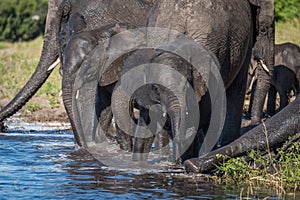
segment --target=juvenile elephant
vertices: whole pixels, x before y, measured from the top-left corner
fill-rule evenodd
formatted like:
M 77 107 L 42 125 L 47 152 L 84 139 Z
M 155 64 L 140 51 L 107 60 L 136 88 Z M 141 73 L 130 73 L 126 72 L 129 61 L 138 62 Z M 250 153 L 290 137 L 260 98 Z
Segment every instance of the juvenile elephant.
M 275 115 L 276 101 L 276 92 L 278 92 L 280 97 L 280 106 L 278 111 L 282 110 L 284 107 L 288 105 L 289 100 L 290 96 L 290 92 L 293 91 L 296 97 L 300 90 L 300 48 L 297 44 L 289 43 L 275 44 L 275 63 L 274 74 L 272 78 L 271 85 L 268 96 L 267 113 L 271 116 Z
M 193 69 L 192 65 L 184 59 L 173 53 L 163 51 L 163 50 L 144 49 L 136 52 L 128 58 L 124 67 L 133 68 L 146 64 L 145 68 L 141 68 L 138 72 L 131 77 L 132 82 L 126 83 L 131 85 L 138 84 L 143 86 L 137 89 L 132 96 L 122 95 L 116 95 L 126 102 L 134 101 L 134 107 L 139 110 L 139 114 L 136 119 L 136 126 L 131 133 L 127 134 L 127 144 L 132 144 L 133 159 L 146 161 L 155 137 L 162 137 L 162 141 L 158 148 L 168 150 L 169 140 L 169 135 L 173 142 L 174 157 L 178 163 L 189 158 L 198 156 L 199 151 L 204 137 L 201 133 L 197 134 L 197 129 L 199 125 L 204 129 L 208 128 L 210 112 L 210 104 L 205 84 L 196 69 Z M 128 109 L 132 112 L 132 107 L 123 106 L 123 104 L 114 104 L 114 109 L 118 111 L 118 117 L 121 122 L 125 120 Z M 199 124 L 199 116 L 192 113 L 198 109 L 198 102 L 201 97 L 201 106 L 206 105 L 206 108 L 201 109 L 202 124 Z M 144 77 L 145 81 L 138 83 L 139 77 Z M 188 140 L 190 148 L 184 147 Z M 197 97 L 193 99 L 193 93 Z M 192 144 L 194 137 L 196 142 Z M 204 57 L 208 55 L 198 55 Z
M 299 85 L 299 81 L 296 76 L 294 72 L 289 68 L 283 65 L 278 65 L 274 67 L 274 72 L 272 77 L 271 84 L 268 94 L 267 109 L 267 115 L 272 116 L 275 114 L 275 110 L 278 112 L 288 105 L 289 101 L 292 96 L 291 95 L 291 91 L 296 97 L 300 90 Z M 276 110 L 276 106 L 277 92 L 278 92 L 280 100 L 279 108 Z

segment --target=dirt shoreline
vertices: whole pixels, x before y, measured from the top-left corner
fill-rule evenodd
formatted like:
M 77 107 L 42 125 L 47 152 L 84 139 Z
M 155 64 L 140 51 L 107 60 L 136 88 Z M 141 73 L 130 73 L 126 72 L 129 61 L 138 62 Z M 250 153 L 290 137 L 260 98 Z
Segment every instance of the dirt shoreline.
M 33 97 L 29 102 L 34 103 L 38 102 L 41 108 L 36 111 L 29 111 L 25 106 L 20 110 L 18 112 L 18 117 L 22 118 L 27 122 L 29 123 L 34 122 L 45 122 L 43 123 L 50 122 L 55 122 L 68 123 L 69 121 L 64 107 L 61 105 L 57 108 L 51 108 L 49 104 L 47 99 L 44 97 Z M 0 109 L 4 107 L 10 100 L 11 99 L 4 98 L 0 99 Z

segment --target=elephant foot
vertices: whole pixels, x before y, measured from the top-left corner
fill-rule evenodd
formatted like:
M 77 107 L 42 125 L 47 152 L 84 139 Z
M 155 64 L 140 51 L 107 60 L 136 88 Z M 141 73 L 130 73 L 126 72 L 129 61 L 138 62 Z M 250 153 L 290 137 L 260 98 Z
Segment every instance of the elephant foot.
M 5 126 L 3 122 L 0 122 L 0 131 L 2 132 L 6 132 L 7 131 L 7 127 Z
M 118 141 L 120 148 L 120 149 L 128 152 L 132 152 L 132 144 L 128 142 L 127 144 L 127 142 L 123 142 L 122 140 L 122 142 Z
M 132 152 L 133 145 L 132 144 L 132 140 L 131 142 L 132 138 L 130 137 L 131 138 L 124 136 L 125 137 L 120 137 L 120 134 L 119 137 L 118 136 L 117 141 L 120 147 L 120 149 L 128 152 Z

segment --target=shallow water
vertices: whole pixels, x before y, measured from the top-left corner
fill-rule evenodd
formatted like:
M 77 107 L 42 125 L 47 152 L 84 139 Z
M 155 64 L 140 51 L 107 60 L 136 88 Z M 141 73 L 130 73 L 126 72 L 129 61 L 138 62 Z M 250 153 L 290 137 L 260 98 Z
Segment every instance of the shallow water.
M 184 174 L 181 170 L 169 172 L 152 172 L 144 173 L 132 170 L 123 171 L 117 170 L 113 170 L 104 166 L 87 153 L 76 149 L 73 142 L 73 136 L 70 131 L 64 130 L 66 127 L 59 124 L 28 124 L 14 120 L 9 123 L 9 132 L 4 134 L 0 134 L 0 199 L 112 199 L 173 199 L 177 198 L 192 199 L 240 199 L 241 188 L 230 187 L 221 185 L 215 185 L 203 177 L 198 176 L 194 177 Z M 270 199 L 278 199 L 275 192 L 261 191 L 252 196 L 248 195 L 244 187 L 243 192 L 244 199 L 262 199 L 266 197 Z M 284 199 L 300 199 L 300 195 L 295 197 L 286 195 Z

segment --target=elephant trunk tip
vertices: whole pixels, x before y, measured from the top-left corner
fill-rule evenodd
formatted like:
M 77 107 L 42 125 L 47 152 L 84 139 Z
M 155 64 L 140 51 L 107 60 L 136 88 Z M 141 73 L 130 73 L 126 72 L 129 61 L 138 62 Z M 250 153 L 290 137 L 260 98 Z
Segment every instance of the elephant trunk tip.
M 195 159 L 198 159 L 196 158 L 193 159 L 189 159 L 184 162 L 184 166 L 186 171 L 189 173 L 200 173 L 199 167 L 198 169 L 196 162 L 197 163 L 196 161 L 195 163 Z

